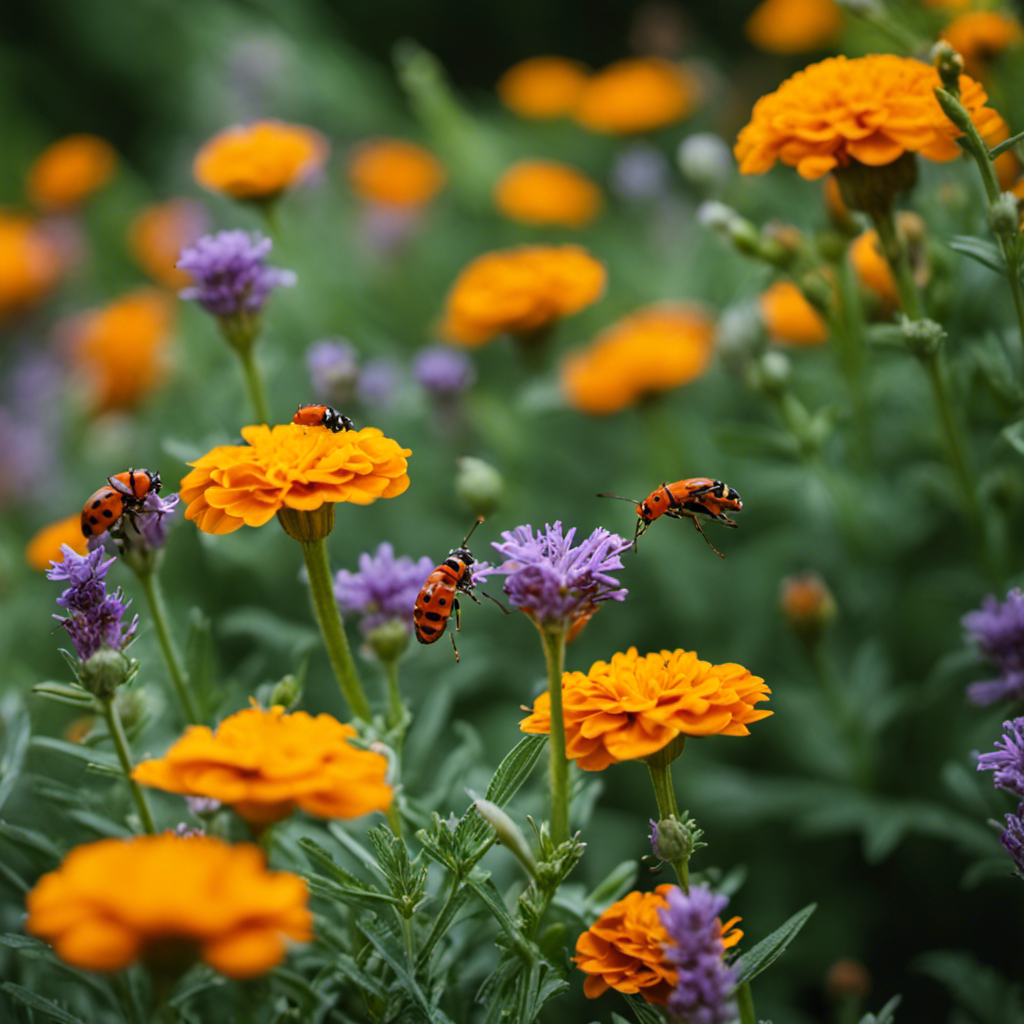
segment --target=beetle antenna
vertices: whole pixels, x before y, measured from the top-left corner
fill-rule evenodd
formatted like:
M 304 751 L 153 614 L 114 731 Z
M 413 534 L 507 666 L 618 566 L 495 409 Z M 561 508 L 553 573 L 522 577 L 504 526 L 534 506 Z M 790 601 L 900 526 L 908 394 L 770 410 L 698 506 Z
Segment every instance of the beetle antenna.
M 480 524 L 484 522 L 485 518 L 484 516 L 478 516 L 473 525 L 463 540 L 460 546 L 464 548 L 475 530 Z
M 607 493 L 599 493 L 595 496 L 606 498 L 612 498 L 627 501 L 635 505 L 640 503 L 638 501 L 618 495 Z

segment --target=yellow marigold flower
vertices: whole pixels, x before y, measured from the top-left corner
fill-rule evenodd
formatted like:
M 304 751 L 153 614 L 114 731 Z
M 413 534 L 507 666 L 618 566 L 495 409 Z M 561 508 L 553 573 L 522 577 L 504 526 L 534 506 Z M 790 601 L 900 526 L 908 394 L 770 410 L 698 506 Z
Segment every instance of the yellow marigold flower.
M 972 11 L 960 15 L 952 20 L 941 33 L 940 38 L 946 40 L 963 57 L 966 73 L 975 78 L 983 78 L 996 58 L 1007 49 L 1021 41 L 1022 33 L 1020 22 L 1010 14 L 994 11 Z
M 587 68 L 577 62 L 559 56 L 539 56 L 519 62 L 504 73 L 497 83 L 496 89 L 500 100 L 510 110 L 521 117 L 533 119 L 553 119 L 570 114 L 575 107 L 588 76 Z
M 524 246 L 487 253 L 473 260 L 460 274 L 449 293 L 442 333 L 455 344 L 476 347 L 503 333 L 528 336 L 544 330 L 560 318 L 576 313 L 597 300 L 605 288 L 605 269 L 584 248 L 572 245 L 558 246 Z
M 569 355 L 561 365 L 561 387 L 570 405 L 590 415 L 604 415 L 616 412 L 656 393 L 681 386 L 697 378 L 707 369 L 713 353 L 714 323 L 701 306 L 685 303 L 659 303 L 638 310 L 614 324 L 599 335 L 589 347 Z
M 131 222 L 128 233 L 129 248 L 136 261 L 152 279 L 158 283 L 176 291 L 192 283 L 192 276 L 176 266 L 182 250 L 191 245 L 204 233 L 207 223 L 205 213 L 197 203 L 187 199 L 174 199 L 146 207 Z
M 239 200 L 267 200 L 275 197 L 285 190 L 305 180 L 322 168 L 328 155 L 327 142 L 320 133 L 308 127 L 270 120 L 227 128 L 209 140 L 201 147 L 194 160 L 193 171 L 196 181 L 209 190 L 222 192 Z
M 578 228 L 584 227 L 593 221 L 600 211 L 603 202 L 600 189 L 591 179 L 571 166 L 554 161 L 540 160 L 526 160 L 513 165 L 501 177 L 494 188 L 494 201 L 498 210 L 509 219 L 532 225 Z
M 65 210 L 75 208 L 109 181 L 116 170 L 117 156 L 112 146 L 101 138 L 87 134 L 74 134 L 58 140 L 45 149 L 35 160 L 28 171 L 27 190 L 33 203 L 46 210 Z
M 60 250 L 32 219 L 0 210 L 0 321 L 33 305 L 52 289 L 57 282 L 63 267 L 63 260 Z
M 625 994 L 639 994 L 649 1003 L 661 1005 L 666 1003 L 677 982 L 677 972 L 665 959 L 665 948 L 671 940 L 660 919 L 660 911 L 668 907 L 666 894 L 673 886 L 665 884 L 648 893 L 632 892 L 609 907 L 588 930 L 578 937 L 574 959 L 576 966 L 588 976 L 584 982 L 584 993 L 589 999 L 598 998 L 610 988 Z M 721 925 L 724 948 L 730 948 L 738 943 L 744 933 L 733 927 L 740 919 L 736 917 Z
M 824 318 L 793 282 L 786 280 L 775 281 L 759 298 L 758 303 L 762 320 L 769 335 L 775 341 L 801 346 L 814 346 L 824 343 L 828 336 L 828 329 Z
M 446 180 L 445 169 L 429 150 L 412 142 L 395 138 L 377 138 L 360 143 L 350 153 L 347 165 L 348 178 L 355 193 L 363 200 L 390 206 L 413 207 L 426 204 L 441 190 Z
M 78 555 L 85 555 L 87 551 L 87 542 L 81 531 L 80 514 L 76 513 L 72 515 L 43 527 L 31 538 L 25 550 L 25 561 L 34 569 L 41 571 L 49 570 L 51 561 L 63 562 L 62 544 L 68 544 Z
M 77 315 L 68 324 L 72 361 L 84 375 L 90 388 L 94 410 L 99 412 L 132 408 L 157 385 L 165 372 L 167 350 L 173 328 L 174 301 L 170 296 L 154 290 L 144 289 L 129 294 L 103 308 Z
M 206 533 L 225 534 L 246 526 L 262 526 L 283 509 L 314 511 L 326 503 L 347 502 L 366 506 L 377 499 L 398 496 L 408 488 L 407 458 L 411 453 L 373 427 L 335 433 L 325 429 L 289 423 L 275 426 L 258 425 L 245 427 L 240 431 L 247 445 L 216 447 L 191 465 L 194 469 L 181 481 L 180 494 L 187 505 L 185 516 Z
M 588 673 L 564 672 L 562 682 L 567 755 L 584 770 L 597 771 L 619 761 L 643 758 L 660 751 L 679 736 L 748 735 L 748 725 L 774 713 L 754 707 L 770 693 L 763 680 L 736 663 L 715 665 L 699 660 L 694 652 L 665 650 L 640 657 L 635 647 L 613 656 L 610 662 L 596 661 Z M 532 714 L 520 723 L 523 733 L 547 734 L 550 730 L 550 697 L 546 691 L 537 697 Z
M 265 711 L 254 706 L 227 717 L 214 732 L 206 726 L 190 726 L 163 758 L 143 761 L 133 770 L 133 778 L 141 784 L 176 793 L 213 798 L 232 806 L 243 819 L 261 828 L 290 815 L 296 806 L 319 818 L 356 818 L 376 810 L 386 811 L 392 800 L 392 788 L 384 781 L 388 763 L 384 755 L 354 747 L 349 740 L 358 736 L 355 729 L 324 713 L 314 717 L 301 710 L 288 715 L 280 705 Z
M 842 12 L 835 0 L 762 0 L 745 22 L 744 31 L 749 41 L 755 46 L 767 52 L 781 54 L 797 54 L 829 48 L 837 39 L 843 26 Z
M 662 58 L 642 57 L 617 61 L 591 76 L 581 94 L 575 110 L 575 118 L 583 126 L 593 131 L 611 134 L 631 134 L 651 131 L 679 121 L 691 113 L 699 94 L 699 87 L 696 79 L 690 71 Z
M 269 971 L 284 959 L 287 939 L 308 942 L 312 937 L 312 920 L 305 881 L 289 872 L 267 870 L 263 851 L 253 844 L 231 845 L 215 837 L 182 838 L 167 834 L 103 840 L 74 848 L 57 869 L 43 876 L 27 896 L 26 931 L 52 944 L 59 958 L 80 969 L 116 972 L 140 960 L 156 972 L 175 974 L 197 957 L 229 978 L 248 978 Z
M 749 123 L 740 132 L 734 149 L 742 173 L 759 174 L 769 170 L 777 160 L 795 168 L 802 177 L 812 180 L 855 162 L 873 167 L 891 164 L 909 151 L 940 162 L 953 160 L 962 153 L 955 141 L 960 132 L 944 115 L 932 91 L 941 84 L 936 68 L 914 59 L 885 54 L 858 58 L 834 57 L 810 66 L 787 80 L 774 92 L 757 100 Z M 965 75 L 960 78 L 961 99 L 986 142 L 1006 128 L 999 113 L 985 106 L 988 97 L 980 84 Z

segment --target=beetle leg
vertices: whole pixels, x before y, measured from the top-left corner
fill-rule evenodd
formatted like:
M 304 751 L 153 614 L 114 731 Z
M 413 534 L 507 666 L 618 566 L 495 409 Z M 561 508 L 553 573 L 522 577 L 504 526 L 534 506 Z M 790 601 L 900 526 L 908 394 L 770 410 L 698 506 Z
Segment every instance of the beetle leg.
M 708 545 L 719 557 L 724 558 L 724 554 L 717 550 L 707 537 L 702 528 L 697 518 L 693 516 L 692 520 L 694 525 L 697 530 L 705 540 Z

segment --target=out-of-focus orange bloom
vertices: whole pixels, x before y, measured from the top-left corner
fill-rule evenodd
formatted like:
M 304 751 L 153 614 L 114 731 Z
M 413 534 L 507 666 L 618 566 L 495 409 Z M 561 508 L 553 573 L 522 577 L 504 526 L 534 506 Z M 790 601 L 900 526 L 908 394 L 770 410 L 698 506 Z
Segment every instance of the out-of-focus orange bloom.
M 1000 190 L 1009 191 L 1014 186 L 1024 169 L 1014 150 L 1007 150 L 995 158 L 993 162 Z
M 605 270 L 586 250 L 578 246 L 525 246 L 490 252 L 476 258 L 461 272 L 448 295 L 442 334 L 454 344 L 476 347 L 503 333 L 530 336 L 546 329 L 559 319 L 577 312 L 596 301 L 604 290 Z
M 834 597 L 822 577 L 814 572 L 806 572 L 784 578 L 781 582 L 779 594 L 780 606 L 789 625 L 797 634 L 807 638 L 820 636 L 821 631 L 835 619 L 838 611 Z
M 55 211 L 75 208 L 109 181 L 115 172 L 117 164 L 117 156 L 112 146 L 101 138 L 87 134 L 74 134 L 54 142 L 39 155 L 29 169 L 26 186 L 31 201 L 42 209 Z
M 551 56 L 538 56 L 517 63 L 502 75 L 496 86 L 499 98 L 507 108 L 521 117 L 533 119 L 553 119 L 570 114 L 575 107 L 588 76 L 588 71 L 583 65 L 563 57 Z
M 44 875 L 27 896 L 26 931 L 52 944 L 59 958 L 80 969 L 115 973 L 140 959 L 155 972 L 176 976 L 197 958 L 231 978 L 248 978 L 267 972 L 284 959 L 287 939 L 309 941 L 312 937 L 312 920 L 305 881 L 292 873 L 267 870 L 263 851 L 253 844 L 231 845 L 215 837 L 180 838 L 167 833 L 123 839 L 107 839 L 74 848 L 56 870 Z
M 148 206 L 135 217 L 129 227 L 128 240 L 130 251 L 137 262 L 154 281 L 173 290 L 178 290 L 192 283 L 191 275 L 177 268 L 176 263 L 183 249 L 194 243 L 206 231 L 207 219 L 201 205 L 187 199 L 174 199 Z
M 0 320 L 32 306 L 55 286 L 63 268 L 63 258 L 59 247 L 32 218 L 0 210 Z
M 759 298 L 758 303 L 762 321 L 769 336 L 775 341 L 802 346 L 814 346 L 824 343 L 828 336 L 827 325 L 823 317 L 792 281 L 780 280 L 773 283 Z
M 745 34 L 753 45 L 764 51 L 781 54 L 798 54 L 828 48 L 837 40 L 843 25 L 842 13 L 835 0 L 762 0 L 749 17 L 744 26 Z
M 688 70 L 662 58 L 644 57 L 617 61 L 590 77 L 580 95 L 575 111 L 576 121 L 592 131 L 613 134 L 631 134 L 651 131 L 681 120 L 691 112 L 700 93 L 696 78 Z
M 702 307 L 686 303 L 660 303 L 636 311 L 602 332 L 588 348 L 571 354 L 561 364 L 561 386 L 569 404 L 580 411 L 593 415 L 605 415 L 619 411 L 650 395 L 681 386 L 699 377 L 709 365 L 713 351 L 714 323 Z
M 995 11 L 971 11 L 954 18 L 941 33 L 940 38 L 945 40 L 963 57 L 966 73 L 975 78 L 984 78 L 994 60 L 1007 49 L 1019 43 L 1022 37 L 1022 28 L 1017 18 L 1009 14 Z
M 571 166 L 554 161 L 540 160 L 526 160 L 513 165 L 501 176 L 494 189 L 494 201 L 499 211 L 510 219 L 533 225 L 581 228 L 591 223 L 600 211 L 603 202 L 600 189 L 592 180 Z
M 347 173 L 353 191 L 363 200 L 391 206 L 412 207 L 424 205 L 434 197 L 445 184 L 446 174 L 442 165 L 430 151 L 412 142 L 395 138 L 378 138 L 364 141 L 352 149 L 347 164 Z
M 899 293 L 889 265 L 883 254 L 877 232 L 870 228 L 857 237 L 851 244 L 849 253 L 851 264 L 861 284 L 876 296 L 884 308 L 891 309 L 899 306 Z M 909 211 L 900 211 L 897 220 L 897 227 L 908 246 L 915 278 L 920 285 L 927 283 L 928 273 L 921 244 L 925 233 L 925 224 L 920 216 Z
M 60 546 L 67 543 L 78 555 L 85 555 L 87 551 L 87 539 L 82 535 L 79 512 L 43 527 L 33 535 L 25 549 L 25 561 L 33 568 L 39 571 L 48 571 L 51 562 L 63 562 L 64 556 Z
M 91 394 L 93 409 L 98 412 L 132 408 L 159 383 L 166 370 L 167 352 L 174 323 L 174 300 L 164 293 L 149 289 L 143 289 L 128 294 L 104 307 L 75 316 L 67 326 L 72 361 L 85 377 Z
M 193 165 L 194 178 L 200 185 L 240 200 L 269 200 L 291 187 L 309 178 L 324 166 L 328 153 L 328 143 L 320 133 L 308 127 L 270 120 L 227 128 L 206 142 L 197 153 Z

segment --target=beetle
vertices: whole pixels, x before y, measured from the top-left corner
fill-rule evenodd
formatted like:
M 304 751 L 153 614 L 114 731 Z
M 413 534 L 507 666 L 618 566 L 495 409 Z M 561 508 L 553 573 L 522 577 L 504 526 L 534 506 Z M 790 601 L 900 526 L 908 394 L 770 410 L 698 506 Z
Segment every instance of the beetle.
M 142 511 L 146 496 L 151 493 L 159 493 L 162 481 L 159 472 L 146 469 L 131 469 L 108 477 L 106 486 L 99 489 L 86 501 L 81 514 L 81 529 L 84 536 L 89 538 L 115 528 L 123 515 L 127 515 L 132 524 L 137 527 L 135 516 Z
M 318 404 L 305 404 L 299 406 L 293 418 L 293 423 L 308 426 L 322 426 L 335 433 L 343 431 L 354 430 L 354 424 L 351 418 L 326 405 Z

